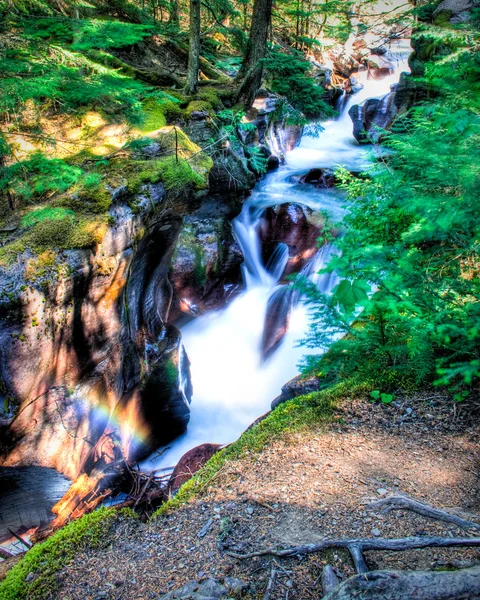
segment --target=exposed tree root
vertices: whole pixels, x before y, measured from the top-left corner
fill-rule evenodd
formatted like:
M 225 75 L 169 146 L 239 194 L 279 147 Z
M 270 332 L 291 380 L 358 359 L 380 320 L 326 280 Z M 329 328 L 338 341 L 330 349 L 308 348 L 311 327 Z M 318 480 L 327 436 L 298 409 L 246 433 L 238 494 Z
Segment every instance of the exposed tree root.
M 383 514 L 395 510 L 408 510 L 429 518 L 445 522 L 451 523 L 461 528 L 468 529 L 480 529 L 480 524 L 466 520 L 458 516 L 443 510 L 437 509 L 429 505 L 409 498 L 404 496 L 392 496 L 370 503 L 367 507 L 368 510 L 380 510 Z
M 317 543 L 301 545 L 279 550 L 272 547 L 250 553 L 242 554 L 229 551 L 225 552 L 230 556 L 239 559 L 246 559 L 268 555 L 280 557 L 296 556 L 310 554 L 333 548 L 343 548 L 348 549 L 357 568 L 359 561 L 359 552 L 380 550 L 387 551 L 403 551 L 413 549 L 422 549 L 434 547 L 480 547 L 480 537 L 464 538 L 451 538 L 422 536 L 420 537 L 413 537 L 389 539 L 383 538 L 374 539 L 370 538 L 355 538 L 325 539 Z
M 464 569 L 457 571 L 412 571 L 373 571 L 367 574 L 353 576 L 333 589 L 324 589 L 324 600 L 446 600 L 460 599 L 476 600 L 480 599 L 480 565 L 469 569 Z

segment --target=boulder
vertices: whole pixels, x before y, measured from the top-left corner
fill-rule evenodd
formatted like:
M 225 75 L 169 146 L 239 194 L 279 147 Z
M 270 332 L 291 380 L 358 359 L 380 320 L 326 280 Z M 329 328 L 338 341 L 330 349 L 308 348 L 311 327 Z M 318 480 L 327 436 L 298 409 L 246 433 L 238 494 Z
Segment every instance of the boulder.
M 442 0 L 433 13 L 434 20 L 443 14 L 445 14 L 451 23 L 461 23 L 469 20 L 471 11 L 475 6 L 474 0 Z
M 262 359 L 267 360 L 278 348 L 282 342 L 288 330 L 291 313 L 298 300 L 299 294 L 298 290 L 292 285 L 281 285 L 270 297 L 267 304 L 266 314 L 262 339 L 261 351 Z
M 307 262 L 311 260 L 317 250 L 317 240 L 323 230 L 325 220 L 321 213 L 314 211 L 306 206 L 296 203 L 288 203 L 267 208 L 262 216 L 259 228 L 259 235 L 262 246 L 262 252 L 264 264 L 268 263 L 279 244 L 285 244 L 288 248 L 288 260 L 283 275 L 286 276 L 300 271 Z
M 361 143 L 380 142 L 385 131 L 389 130 L 396 118 L 406 113 L 410 107 L 419 101 L 426 95 L 426 85 L 416 81 L 406 73 L 402 73 L 399 83 L 390 87 L 392 91 L 381 98 L 370 98 L 360 105 L 353 105 L 348 112 L 353 124 L 353 136 Z
M 241 267 L 243 255 L 234 235 L 230 221 L 224 216 L 218 214 L 214 215 L 204 213 L 186 217 L 174 254 L 169 277 L 173 290 L 173 302 L 169 321 L 174 322 L 182 315 L 198 316 L 208 311 L 224 307 L 234 294 L 240 290 L 242 282 Z
M 168 494 L 175 494 L 185 482 L 195 475 L 196 472 L 201 469 L 212 456 L 221 449 L 221 445 L 215 444 L 205 443 L 190 450 L 182 456 L 171 475 L 168 485 Z
M 318 378 L 314 376 L 310 376 L 298 375 L 298 376 L 289 381 L 282 387 L 280 395 L 272 401 L 271 406 L 272 410 L 281 404 L 287 401 L 297 397 L 317 391 L 320 389 L 320 382 Z
M 329 169 L 312 168 L 307 174 L 302 176 L 298 179 L 298 183 L 307 184 L 311 184 L 317 188 L 331 188 L 335 186 L 336 181 L 335 176 L 333 171 Z

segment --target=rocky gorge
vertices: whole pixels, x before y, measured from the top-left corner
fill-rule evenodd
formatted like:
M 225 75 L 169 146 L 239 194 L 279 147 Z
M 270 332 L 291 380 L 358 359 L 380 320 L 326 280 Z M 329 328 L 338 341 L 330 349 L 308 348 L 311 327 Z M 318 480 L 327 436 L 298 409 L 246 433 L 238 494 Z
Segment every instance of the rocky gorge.
M 301 141 L 303 126 L 274 120 L 278 96 L 262 90 L 243 119 L 250 127 L 239 130 L 238 140 L 223 142 L 210 156 L 202 151 L 218 134 L 208 109 L 189 110 L 188 120 L 150 135 L 147 145 L 129 151 L 127 157 L 107 167 L 102 194 L 108 194 L 111 204 L 107 220 L 99 226 L 97 242 L 91 250 L 64 250 L 55 258 L 45 252 L 36 257 L 26 252 L 11 266 L 2 268 L 0 382 L 7 409 L 2 417 L 1 464 L 5 467 L 43 466 L 56 469 L 74 482 L 58 512 L 56 527 L 75 514 L 94 509 L 108 494 L 128 466 L 181 435 L 188 427 L 192 389 L 189 358 L 183 346 L 178 324 L 226 306 L 243 288 L 241 267 L 245 259 L 231 224 L 241 211 L 243 199 L 255 185 L 258 176 L 247 157 L 253 147 L 274 170 Z M 325 216 L 317 209 L 283 200 L 264 209 L 259 230 L 263 265 L 267 265 L 286 249 L 278 276 L 285 285 L 288 276 L 305 268 L 316 255 L 317 239 L 324 234 Z M 388 129 L 398 112 L 406 109 L 411 96 L 397 89 L 380 100 L 369 100 L 350 109 L 355 135 L 360 142 L 370 141 L 373 126 Z M 282 344 L 297 294 L 291 287 L 282 285 L 269 300 L 263 342 L 263 358 L 267 358 Z M 149 174 L 156 159 L 170 149 L 173 136 L 182 156 L 189 159 L 194 176 L 181 191 L 169 189 Z M 332 172 L 313 167 L 299 178 L 290 174 L 292 185 L 329 190 L 335 183 Z M 373 66 L 368 62 L 369 76 L 378 81 L 395 67 L 372 73 Z

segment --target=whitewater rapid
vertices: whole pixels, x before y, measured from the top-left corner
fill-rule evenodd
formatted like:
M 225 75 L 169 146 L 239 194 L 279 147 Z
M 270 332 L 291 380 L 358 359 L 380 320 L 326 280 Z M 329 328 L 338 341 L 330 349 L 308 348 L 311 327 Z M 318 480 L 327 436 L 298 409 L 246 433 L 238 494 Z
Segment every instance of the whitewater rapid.
M 182 328 L 183 343 L 190 360 L 193 389 L 190 421 L 187 432 L 169 445 L 161 454 L 146 460 L 143 467 L 154 469 L 171 467 L 190 449 L 203 443 L 227 444 L 235 440 L 254 421 L 269 410 L 271 402 L 281 391 L 282 386 L 299 373 L 298 364 L 306 350 L 297 345 L 307 332 L 308 318 L 305 306 L 300 302 L 292 312 L 288 331 L 281 345 L 268 360 L 262 361 L 261 346 L 267 303 L 277 286 L 282 270 L 280 262 L 267 270 L 262 261 L 258 229 L 260 218 L 267 207 L 285 203 L 301 203 L 313 209 L 327 211 L 331 219 L 338 222 L 343 216 L 344 193 L 337 189 L 318 189 L 308 185 L 296 184 L 292 175 L 303 175 L 313 168 L 332 168 L 343 166 L 351 170 L 366 168 L 371 147 L 358 145 L 352 134 L 353 124 L 347 112 L 353 104 L 359 104 L 368 98 L 383 96 L 390 91 L 390 86 L 398 82 L 400 73 L 408 70 L 406 62 L 408 50 L 399 48 L 397 56 L 393 55 L 395 73 L 382 79 L 362 78 L 363 89 L 344 101 L 341 116 L 322 124 L 323 130 L 318 136 L 312 135 L 313 129 L 307 128 L 298 147 L 287 155 L 286 164 L 260 181 L 244 205 L 241 213 L 234 222 L 235 233 L 245 259 L 243 267 L 245 291 L 235 298 L 226 309 L 210 313 L 194 320 Z M 331 276 L 318 283 L 327 294 L 336 282 Z M 317 255 L 316 271 L 322 267 L 328 257 L 328 251 Z M 277 261 L 286 259 L 279 251 Z

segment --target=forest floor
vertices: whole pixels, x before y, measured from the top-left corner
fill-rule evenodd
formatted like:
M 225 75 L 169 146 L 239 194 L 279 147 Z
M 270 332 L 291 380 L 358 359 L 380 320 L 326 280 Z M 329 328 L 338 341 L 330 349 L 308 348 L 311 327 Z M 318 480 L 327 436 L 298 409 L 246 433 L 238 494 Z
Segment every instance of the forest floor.
M 191 580 L 201 581 L 207 578 L 237 577 L 251 586 L 246 597 L 263 598 L 273 567 L 277 573 L 270 596 L 271 600 L 321 598 L 320 574 L 327 561 L 344 577 L 354 573 L 349 556 L 342 550 L 310 555 L 304 558 L 274 559 L 269 556 L 243 560 L 232 558 L 224 551 L 248 552 L 272 545 L 278 547 L 315 542 L 327 537 L 398 537 L 420 535 L 464 536 L 472 534 L 455 526 L 425 518 L 411 512 L 391 512 L 385 515 L 365 508 L 374 499 L 401 494 L 470 518 L 480 514 L 480 498 L 478 429 L 470 411 L 434 396 L 403 400 L 388 406 L 357 400 L 337 408 L 332 422 L 295 433 L 284 433 L 259 454 L 247 453 L 238 459 L 226 462 L 205 491 L 178 509 L 144 523 L 128 520 L 117 525 L 111 545 L 106 549 L 82 551 L 71 564 L 58 573 L 59 587 L 54 598 L 91 600 L 104 599 L 126 600 L 155 598 Z M 479 551 L 472 549 L 432 549 L 401 552 L 366 552 L 369 568 L 429 569 L 458 567 L 480 560 Z

